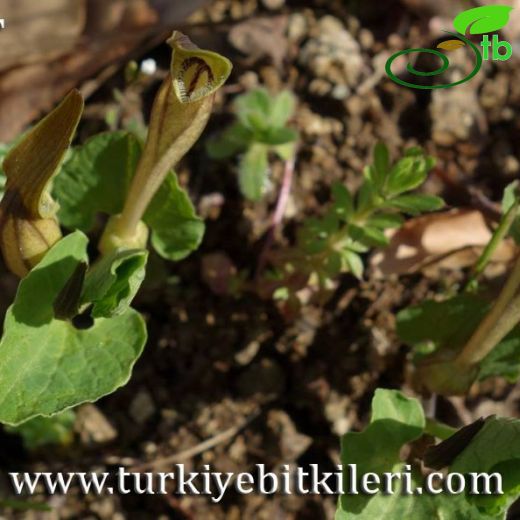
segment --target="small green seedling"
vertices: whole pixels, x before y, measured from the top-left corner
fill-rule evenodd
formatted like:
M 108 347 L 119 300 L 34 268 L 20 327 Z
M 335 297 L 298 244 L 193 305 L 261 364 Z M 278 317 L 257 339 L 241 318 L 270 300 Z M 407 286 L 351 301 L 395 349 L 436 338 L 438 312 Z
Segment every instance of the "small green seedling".
M 69 93 L 60 105 L 9 149 L 2 165 L 6 180 L 0 205 L 0 245 L 7 268 L 22 278 L 13 304 L 7 311 L 0 346 L 0 422 L 15 426 L 36 416 L 51 416 L 86 401 L 94 401 L 126 384 L 146 342 L 147 334 L 143 317 L 130 306 L 144 278 L 148 253 L 147 242 L 165 259 L 178 260 L 197 248 L 205 228 L 172 170 L 198 139 L 210 116 L 215 91 L 223 85 L 231 70 L 231 62 L 216 53 L 199 49 L 184 35 L 175 31 L 167 43 L 173 48 L 170 71 L 160 88 L 153 105 L 147 137 L 143 148 L 137 138 L 125 131 L 100 134 L 67 153 L 83 109 L 83 99 L 77 90 Z M 87 253 L 89 239 L 86 233 L 94 229 L 100 212 L 110 216 L 98 245 L 100 255 L 92 260 Z M 62 228 L 72 231 L 62 239 Z
M 351 193 L 347 187 L 339 183 L 332 185 L 332 203 L 321 218 L 313 217 L 306 219 L 297 234 L 297 240 L 294 247 L 273 252 L 271 256 L 272 270 L 265 274 L 270 284 L 262 280 L 261 286 L 274 289 L 276 298 L 289 299 L 298 290 L 308 285 L 317 285 L 320 290 L 327 290 L 341 273 L 350 272 L 358 278 L 362 278 L 364 269 L 362 255 L 374 247 L 384 247 L 390 242 L 384 231 L 400 227 L 404 221 L 403 214 L 415 215 L 440 209 L 444 202 L 438 197 L 424 194 L 410 193 L 424 183 L 434 163 L 433 158 L 427 156 L 418 148 L 412 148 L 406 151 L 403 158 L 391 165 L 388 151 L 385 145 L 379 144 L 375 147 L 373 164 L 365 168 L 363 182 L 357 193 Z
M 238 170 L 239 176 L 239 184 L 242 194 L 250 200 L 259 200 L 265 193 L 269 185 L 269 154 L 273 153 L 284 160 L 290 160 L 294 155 L 298 132 L 286 126 L 295 109 L 295 97 L 288 91 L 282 92 L 275 96 L 270 95 L 265 89 L 259 88 L 238 97 L 234 103 L 237 120 L 217 138 L 208 142 L 207 149 L 210 156 L 216 159 L 221 159 L 240 154 Z

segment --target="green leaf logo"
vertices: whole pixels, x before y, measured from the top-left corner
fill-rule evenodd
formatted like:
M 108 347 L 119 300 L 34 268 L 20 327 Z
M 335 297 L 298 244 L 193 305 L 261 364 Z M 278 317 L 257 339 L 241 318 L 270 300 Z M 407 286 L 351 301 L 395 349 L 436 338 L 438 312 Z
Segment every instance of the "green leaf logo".
M 469 30 L 469 34 L 482 34 L 497 31 L 504 27 L 508 23 L 510 13 L 513 8 L 509 6 L 501 5 L 488 5 L 467 10 L 459 14 L 454 20 L 454 27 L 459 33 L 465 35 Z

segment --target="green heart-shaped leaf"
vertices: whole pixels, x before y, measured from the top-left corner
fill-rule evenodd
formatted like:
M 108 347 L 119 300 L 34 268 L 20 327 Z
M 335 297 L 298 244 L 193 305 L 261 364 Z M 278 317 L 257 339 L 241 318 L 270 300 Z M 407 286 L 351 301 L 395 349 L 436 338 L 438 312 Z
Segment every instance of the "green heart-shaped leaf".
M 198 248 L 203 238 L 205 227 L 203 220 L 196 214 L 195 209 L 186 191 L 180 186 L 175 173 L 171 172 L 167 177 L 152 200 L 144 216 L 144 222 L 151 228 L 151 243 L 156 252 L 164 258 L 173 261 L 181 260 Z
M 112 215 L 121 211 L 131 180 L 134 175 L 141 152 L 141 147 L 138 141 L 132 134 L 122 131 L 101 133 L 91 138 L 82 145 L 71 150 L 70 157 L 64 164 L 60 173 L 54 181 L 53 194 L 61 206 L 58 215 L 61 224 L 71 229 L 80 229 L 84 231 L 90 231 L 94 224 L 96 214 L 101 212 Z
M 147 337 L 144 320 L 135 310 L 128 309 L 120 315 L 108 319 L 100 318 L 95 320 L 91 328 L 78 331 L 71 322 L 54 319 L 53 304 L 79 263 L 87 261 L 87 238 L 82 232 L 75 232 L 61 240 L 49 250 L 43 259 L 21 282 L 14 302 L 7 312 L 4 325 L 4 334 L 0 343 L 0 423 L 17 424 L 38 415 L 48 416 L 84 402 L 94 401 L 124 385 L 130 377 L 133 365 L 142 352 Z

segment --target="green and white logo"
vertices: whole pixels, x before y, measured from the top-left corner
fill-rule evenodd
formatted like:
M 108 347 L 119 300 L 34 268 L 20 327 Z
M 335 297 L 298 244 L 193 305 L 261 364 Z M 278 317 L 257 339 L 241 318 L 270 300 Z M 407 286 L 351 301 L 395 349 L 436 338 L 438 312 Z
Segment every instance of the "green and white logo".
M 491 5 L 471 9 L 461 12 L 454 20 L 454 26 L 457 33 L 445 31 L 455 38 L 440 43 L 436 49 L 418 48 L 403 50 L 391 56 L 386 63 L 386 73 L 392 80 L 400 85 L 411 88 L 426 90 L 454 87 L 470 80 L 478 74 L 484 60 L 505 61 L 511 58 L 513 51 L 511 44 L 506 41 L 500 41 L 499 36 L 495 33 L 490 40 L 489 34 L 498 31 L 508 23 L 512 7 L 501 5 Z M 441 63 L 439 67 L 432 71 L 425 72 L 418 70 L 409 62 L 406 68 L 409 74 L 419 77 L 430 77 L 437 76 L 447 71 L 450 66 L 448 56 L 441 51 L 449 52 L 466 46 L 473 51 L 475 58 L 474 67 L 470 73 L 461 80 L 451 83 L 444 83 L 429 85 L 416 84 L 402 79 L 392 72 L 392 67 L 396 59 L 402 56 L 417 53 L 426 53 L 434 55 L 440 59 Z M 469 39 L 469 35 L 483 35 L 480 45 L 482 50 Z

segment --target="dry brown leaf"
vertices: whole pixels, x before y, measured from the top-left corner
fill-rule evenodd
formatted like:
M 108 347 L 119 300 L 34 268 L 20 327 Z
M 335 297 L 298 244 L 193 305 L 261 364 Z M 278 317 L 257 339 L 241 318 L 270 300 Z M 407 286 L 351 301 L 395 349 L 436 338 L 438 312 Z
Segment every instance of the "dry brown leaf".
M 51 0 L 44 2 L 36 2 L 29 0 L 19 0 L 15 2 L 8 0 L 0 0 L 0 16 L 5 19 L 5 29 L 0 32 L 0 47 L 2 51 L 2 59 L 0 63 L 0 70 L 5 70 L 18 65 L 28 63 L 33 63 L 42 59 L 47 59 L 65 54 L 73 48 L 77 39 L 83 30 L 86 19 L 86 8 L 85 1 Z
M 482 213 L 476 210 L 455 209 L 447 212 L 421 216 L 407 221 L 401 229 L 392 232 L 389 246 L 373 255 L 370 262 L 376 276 L 387 276 L 391 274 L 403 274 L 421 270 L 428 274 L 432 274 L 441 268 L 450 269 L 458 269 L 474 265 L 480 254 L 491 238 L 492 233 Z M 507 262 L 514 256 L 515 244 L 509 239 L 502 242 L 493 256 L 492 262 L 499 263 Z
M 6 20 L 6 28 L 0 31 L 0 47 L 2 51 L 0 82 L 0 142 L 10 142 L 33 120 L 51 108 L 68 91 L 86 79 L 92 79 L 101 69 L 121 65 L 131 53 L 145 52 L 149 43 L 166 36 L 172 31 L 164 24 L 178 24 L 194 10 L 203 5 L 207 0 L 144 0 L 48 0 L 44 2 L 0 0 L 0 16 Z

